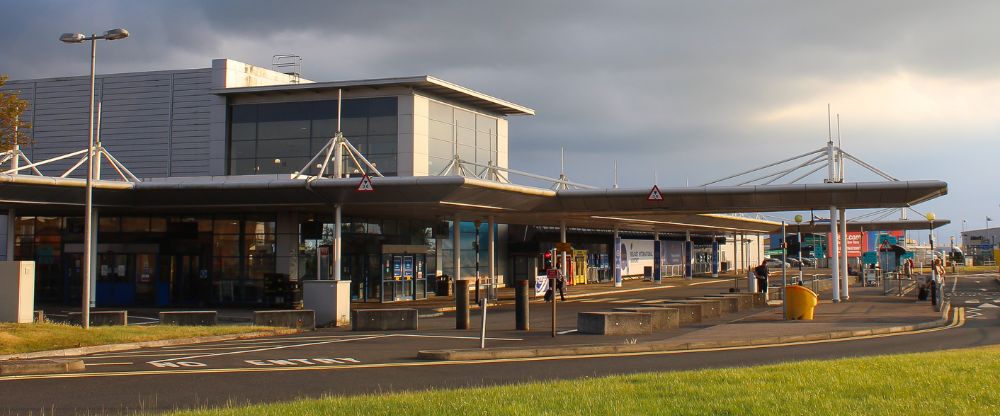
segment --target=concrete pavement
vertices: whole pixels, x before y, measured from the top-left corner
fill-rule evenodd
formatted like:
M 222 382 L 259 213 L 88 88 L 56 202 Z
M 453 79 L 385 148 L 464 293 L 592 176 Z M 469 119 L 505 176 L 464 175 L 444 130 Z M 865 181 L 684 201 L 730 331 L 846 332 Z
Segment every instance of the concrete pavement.
M 1000 287 L 992 277 L 964 278 L 950 288 L 952 302 L 978 308 L 981 316 L 969 319 L 965 325 L 928 329 L 905 335 L 884 334 L 857 339 L 769 346 L 754 346 L 683 351 L 467 362 L 424 362 L 413 359 L 417 349 L 478 347 L 478 316 L 473 315 L 474 330 L 457 332 L 451 315 L 420 322 L 425 331 L 392 333 L 355 333 L 342 329 L 326 329 L 301 335 L 173 347 L 86 356 L 88 370 L 80 374 L 0 377 L 0 407 L 13 412 L 45 409 L 114 412 L 143 408 L 149 410 L 250 401 L 269 401 L 329 394 L 346 394 L 501 383 L 636 372 L 751 365 L 788 360 L 930 350 L 1000 343 L 1000 329 L 995 325 L 1000 309 L 984 306 L 1000 302 Z M 653 335 L 660 340 L 709 340 L 762 331 L 790 334 L 796 331 L 838 328 L 864 328 L 936 318 L 927 302 L 916 303 L 913 299 L 867 299 L 870 289 L 852 288 L 852 302 L 821 305 L 815 322 L 776 322 L 777 308 L 727 316 L 692 327 L 674 329 Z M 554 339 L 549 336 L 547 304 L 534 303 L 531 311 L 532 331 L 513 331 L 513 312 L 504 305 L 488 312 L 488 346 L 557 346 L 563 343 L 604 343 L 651 342 L 654 338 L 635 340 L 567 333 Z M 694 286 L 579 297 L 559 305 L 559 331 L 573 330 L 576 311 L 605 310 L 629 304 L 723 292 L 728 289 L 726 281 Z M 879 318 L 873 324 L 865 318 Z

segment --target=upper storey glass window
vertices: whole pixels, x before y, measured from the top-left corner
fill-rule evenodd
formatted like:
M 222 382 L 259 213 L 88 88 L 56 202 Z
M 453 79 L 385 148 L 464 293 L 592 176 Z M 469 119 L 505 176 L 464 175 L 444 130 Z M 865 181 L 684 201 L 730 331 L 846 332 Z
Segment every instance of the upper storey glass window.
M 473 112 L 454 106 L 431 100 L 429 108 L 429 144 L 428 148 L 429 164 L 428 174 L 436 175 L 443 170 L 457 153 L 462 160 L 484 166 L 497 162 L 498 154 L 498 123 L 497 118 Z M 485 168 L 476 166 L 476 174 L 481 173 Z
M 336 134 L 337 116 L 337 101 L 308 101 L 281 103 L 233 105 L 230 108 L 229 175 L 291 173 L 299 170 Z M 341 114 L 341 130 L 351 143 L 386 176 L 395 176 L 397 172 L 397 138 L 398 132 L 397 97 L 344 99 Z

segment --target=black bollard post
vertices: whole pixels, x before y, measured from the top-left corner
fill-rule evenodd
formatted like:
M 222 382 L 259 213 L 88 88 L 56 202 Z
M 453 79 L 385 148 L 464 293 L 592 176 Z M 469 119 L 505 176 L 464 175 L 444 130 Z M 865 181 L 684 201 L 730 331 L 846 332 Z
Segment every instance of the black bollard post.
M 456 318 L 456 329 L 469 329 L 470 325 L 469 294 L 469 281 L 462 279 L 455 279 L 455 286 Z
M 516 305 L 516 330 L 529 330 L 529 279 L 517 280 L 515 301 Z

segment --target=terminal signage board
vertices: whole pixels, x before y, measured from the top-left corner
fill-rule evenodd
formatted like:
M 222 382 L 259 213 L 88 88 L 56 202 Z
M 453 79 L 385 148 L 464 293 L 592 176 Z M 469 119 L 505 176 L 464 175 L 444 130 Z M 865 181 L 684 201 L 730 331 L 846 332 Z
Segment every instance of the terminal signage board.
M 862 232 L 847 232 L 847 257 L 852 258 L 856 258 L 861 257 L 865 247 L 868 247 L 868 239 L 866 234 Z M 830 235 L 827 236 L 827 244 L 832 244 L 832 239 Z M 840 242 L 839 238 L 842 238 L 838 233 L 838 248 L 840 248 Z

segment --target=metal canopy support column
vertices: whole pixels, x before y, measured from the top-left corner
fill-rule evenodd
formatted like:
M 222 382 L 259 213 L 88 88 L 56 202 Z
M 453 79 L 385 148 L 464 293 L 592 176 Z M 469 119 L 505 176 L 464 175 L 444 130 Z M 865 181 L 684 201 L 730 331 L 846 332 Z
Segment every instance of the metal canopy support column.
M 332 279 L 337 281 L 341 280 L 342 238 L 342 205 L 336 203 L 335 208 L 335 227 L 333 241 L 333 275 Z
M 491 299 L 495 299 L 497 295 L 496 289 L 498 284 L 495 271 L 495 226 L 495 216 L 491 215 L 487 217 L 488 225 L 488 254 L 489 258 L 488 263 L 488 276 L 490 284 L 487 298 Z
M 690 231 L 685 231 L 684 260 L 685 263 L 684 268 L 684 279 L 693 279 L 693 269 L 692 265 L 693 257 L 693 243 L 690 236 Z
M 14 255 L 16 236 L 16 210 L 12 208 L 7 211 L 6 246 L 6 260 L 11 261 L 15 260 Z
M 460 226 L 461 223 L 458 214 L 455 214 L 453 222 L 453 277 L 453 281 L 457 281 L 461 279 L 461 249 Z M 455 294 L 457 300 L 458 297 L 457 292 L 458 286 L 455 286 L 456 294 Z
M 711 253 L 711 259 L 712 263 L 711 268 L 712 277 L 715 278 L 719 277 L 720 246 L 716 235 L 713 234 L 712 240 Z
M 622 267 L 622 261 L 627 261 L 627 259 L 621 259 L 621 242 L 618 224 L 613 226 L 613 240 L 612 255 L 614 259 L 613 265 L 614 269 L 613 271 L 614 287 L 622 287 L 622 277 L 621 273 Z
M 838 235 L 838 228 L 837 223 L 838 211 L 836 206 L 830 206 L 830 246 L 828 258 L 830 259 L 830 263 L 832 284 L 832 298 L 833 302 L 840 302 L 839 264 Z
M 563 276 L 565 282 L 572 278 L 569 274 L 567 258 L 567 253 L 563 250 L 560 256 L 559 255 L 561 272 Z M 565 220 L 560 220 L 560 243 L 567 243 L 567 229 Z M 555 295 L 557 295 L 553 287 L 553 304 L 555 301 Z
M 654 242 L 653 253 L 654 257 L 653 262 L 653 280 L 656 285 L 662 283 L 662 243 L 660 240 L 660 235 L 658 231 L 654 231 Z
M 847 238 L 848 240 L 846 209 L 841 208 L 839 212 L 840 216 L 839 232 L 841 240 L 840 249 L 840 267 L 841 289 L 841 299 L 845 301 L 849 300 L 849 285 L 847 247 Z

